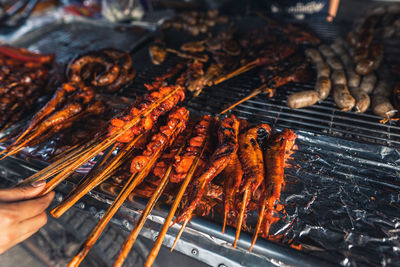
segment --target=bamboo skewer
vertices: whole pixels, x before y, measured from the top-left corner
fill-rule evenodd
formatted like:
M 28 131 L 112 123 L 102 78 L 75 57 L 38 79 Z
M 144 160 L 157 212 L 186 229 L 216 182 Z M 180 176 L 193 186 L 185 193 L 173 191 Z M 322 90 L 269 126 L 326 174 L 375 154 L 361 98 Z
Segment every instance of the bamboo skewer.
M 177 244 L 183 232 L 186 227 L 187 224 L 191 219 L 193 215 L 192 213 L 188 218 L 186 218 L 180 229 L 178 233 L 170 250 L 172 252 Z
M 241 208 L 238 220 L 236 227 L 235 239 L 233 245 L 233 246 L 235 249 L 240 235 L 242 225 L 245 212 L 246 208 L 249 198 L 249 194 L 250 190 L 248 188 L 244 191 L 243 198 Z
M 173 53 L 180 57 L 185 58 L 201 61 L 199 62 L 205 62 L 209 59 L 208 58 L 204 58 L 194 55 L 186 53 L 170 48 L 167 48 L 164 50 L 170 53 Z
M 225 210 L 224 212 L 224 216 L 222 230 L 222 234 L 225 234 L 226 225 L 227 221 L 227 216 L 228 214 Z
M 129 236 L 125 241 L 118 255 L 114 262 L 113 266 L 122 266 L 138 236 L 146 221 L 148 216 L 166 187 L 168 183 L 169 175 L 171 171 L 169 171 L 168 175 L 163 177 L 164 178 L 159 185 L 156 190 L 153 194 L 146 207 Z
M 213 81 L 213 85 L 216 85 L 234 77 L 244 73 L 250 70 L 255 68 L 259 62 L 259 61 L 260 60 L 256 59 L 231 72 Z
M 114 267 L 122 267 L 122 266 L 128 255 L 139 234 L 145 223 L 149 214 L 150 214 L 156 203 L 162 194 L 168 183 L 169 179 L 171 173 L 173 168 L 172 163 L 166 171 L 160 183 L 147 204 L 141 215 L 130 234 L 126 239 L 119 252 L 113 264 Z M 183 145 L 176 154 L 179 155 L 183 149 Z
M 55 157 L 50 158 L 50 161 L 53 162 L 57 161 L 58 159 L 62 158 L 67 155 L 71 152 L 78 148 L 80 145 L 78 144 L 73 146 L 72 146 L 64 151 L 63 151 L 57 155 L 53 156 Z
M 204 152 L 208 140 L 206 140 L 198 157 L 196 157 L 185 178 L 175 199 L 172 205 L 169 213 L 160 232 L 151 252 L 150 252 L 146 262 L 144 266 L 148 267 L 152 266 L 157 256 L 170 225 L 171 222 L 179 205 L 188 185 L 192 178 L 200 160 Z
M 160 156 L 166 146 L 173 140 L 176 133 L 180 131 L 184 122 L 182 120 L 174 129 L 170 136 L 169 140 L 161 144 L 158 149 L 145 165 L 141 171 L 137 173 L 132 174 L 123 188 L 114 201 L 102 218 L 93 230 L 83 245 L 80 250 L 74 257 L 71 261 L 68 266 L 70 267 L 79 265 L 88 253 L 103 231 L 111 219 L 126 199 L 136 187 L 149 173 L 153 166 Z
M 266 206 L 266 201 L 264 201 L 259 213 L 259 217 L 257 223 L 253 236 L 250 248 L 249 249 L 250 253 L 251 252 L 256 242 L 261 226 L 262 222 L 263 222 L 264 214 Z
M 74 167 L 70 167 L 62 171 L 65 166 L 64 158 L 50 165 L 46 168 L 23 181 L 23 182 L 19 184 L 25 184 L 30 183 L 34 181 L 40 180 L 44 180 L 60 172 L 63 174 L 58 175 L 53 180 L 46 184 L 42 195 L 46 192 L 48 192 L 56 186 L 67 177 L 74 171 L 85 163 L 90 159 L 111 145 L 122 135 L 129 129 L 139 123 L 142 118 L 143 117 L 148 115 L 158 106 L 180 90 L 182 89 L 178 86 L 168 94 L 151 104 L 148 108 L 141 112 L 137 115 L 131 120 L 122 127 L 116 131 L 112 137 L 108 137 L 103 140 L 94 139 L 92 144 L 83 151 L 85 152 L 79 155 L 79 160 L 73 163 Z M 52 169 L 52 175 L 47 174 L 45 173 Z M 70 154 L 65 157 L 70 159 Z M 77 153 L 75 151 L 70 153 L 71 154 Z
M 129 154 L 137 142 L 143 135 L 138 135 L 132 142 L 127 145 L 110 161 L 103 168 L 99 174 L 97 171 L 91 171 L 90 175 L 79 185 L 72 190 L 69 194 L 58 206 L 53 209 L 50 213 L 53 217 L 58 218 L 63 214 L 85 195 L 99 184 L 103 182 L 111 175 L 112 171 L 119 167 L 119 166 L 123 164 L 125 156 Z
M 135 173 L 131 175 L 127 182 L 113 203 L 96 226 L 91 233 L 88 238 L 83 245 L 80 250 L 74 257 L 68 265 L 69 267 L 78 266 L 82 261 L 88 253 L 103 231 L 111 219 L 129 195 L 138 184 L 147 176 L 156 160 L 160 154 L 159 151 L 146 165 L 139 173 Z
M 23 186 L 31 183 L 36 181 L 45 180 L 56 174 L 60 172 L 60 170 L 66 167 L 79 158 L 85 153 L 88 151 L 89 147 L 95 144 L 95 141 L 100 141 L 98 140 L 93 140 L 84 146 L 78 148 L 78 149 L 73 151 L 64 157 L 56 161 L 50 165 L 38 172 L 28 178 L 17 184 L 17 186 Z
M 254 97 L 263 92 L 266 87 L 266 85 L 261 85 L 261 86 L 254 90 L 254 91 L 244 98 L 235 103 L 221 112 L 220 111 L 220 115 L 221 115 L 232 109 L 242 103 Z
M 254 90 L 247 96 L 238 101 L 222 111 L 220 114 L 221 115 L 225 113 L 239 105 L 248 100 L 256 96 L 261 93 L 268 93 L 270 98 L 271 97 L 274 95 L 274 89 L 268 88 L 267 88 L 266 84 L 264 84 Z

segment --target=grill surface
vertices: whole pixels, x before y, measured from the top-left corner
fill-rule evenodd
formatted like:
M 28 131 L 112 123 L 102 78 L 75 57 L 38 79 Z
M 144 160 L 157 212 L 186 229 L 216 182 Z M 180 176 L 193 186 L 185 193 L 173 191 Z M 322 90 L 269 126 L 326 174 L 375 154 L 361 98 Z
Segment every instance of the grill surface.
M 397 254 L 393 249 L 397 245 L 398 236 L 396 232 L 399 217 L 394 211 L 400 207 L 398 192 L 400 188 L 399 172 L 400 128 L 398 122 L 379 123 L 381 118 L 372 114 L 370 109 L 364 114 L 340 111 L 333 101 L 331 96 L 321 103 L 304 109 L 292 110 L 286 106 L 286 99 L 291 93 L 314 88 L 314 81 L 307 84 L 289 84 L 278 89 L 275 97 L 269 99 L 264 95 L 259 95 L 235 108 L 233 113 L 254 123 L 266 122 L 276 129 L 289 128 L 295 130 L 298 135 L 296 152 L 293 156 L 286 171 L 286 183 L 280 201 L 285 207 L 287 215 L 281 214 L 284 219 L 272 226 L 271 232 L 279 236 L 279 242 L 288 245 L 292 243 L 302 244 L 303 251 L 335 263 L 344 265 L 398 263 Z M 217 114 L 230 104 L 247 95 L 260 85 L 256 69 L 212 88 L 206 88 L 198 98 L 188 97 L 185 104 L 193 112 Z M 144 84 L 177 63 L 177 59 L 172 57 L 161 67 L 149 66 L 135 80 L 134 90 L 128 90 L 123 93 L 132 96 L 145 92 Z M 328 43 L 343 34 L 344 25 L 320 23 L 309 23 L 311 27 Z M 148 61 L 147 50 L 143 50 L 133 56 Z M 392 55 L 398 55 L 397 49 L 389 50 Z M 241 245 L 247 247 L 245 240 Z M 190 226 L 197 228 L 195 223 Z
M 290 128 L 294 130 L 304 130 L 316 133 L 324 134 L 335 137 L 362 142 L 400 148 L 400 127 L 398 122 L 391 121 L 385 124 L 380 123 L 381 118 L 373 114 L 370 109 L 365 113 L 359 114 L 352 112 L 342 112 L 336 106 L 331 96 L 321 103 L 310 107 L 296 110 L 292 110 L 286 106 L 286 99 L 291 93 L 305 90 L 309 90 L 315 88 L 313 82 L 306 84 L 296 84 L 292 83 L 282 87 L 277 90 L 277 94 L 272 98 L 267 98 L 265 95 L 261 94 L 241 104 L 234 109 L 234 113 L 241 117 L 254 122 L 265 122 L 276 128 Z M 253 71 L 240 76 L 219 85 L 204 89 L 200 96 L 196 98 L 190 98 L 187 102 L 188 107 L 195 111 L 199 111 L 217 114 L 230 104 L 235 102 L 251 93 L 256 88 L 260 85 L 257 72 Z M 123 93 L 132 96 L 145 91 L 143 84 L 165 71 L 168 66 L 172 66 L 176 63 L 176 59 L 172 59 L 162 67 L 150 67 L 138 76 L 133 87 L 135 90 L 133 94 L 129 90 Z
M 314 87 L 312 83 L 307 84 L 291 84 L 279 89 L 276 96 L 270 99 L 260 95 L 234 109 L 234 113 L 255 123 L 266 122 L 277 129 L 290 128 L 298 133 L 297 149 L 289 163 L 285 185 L 280 201 L 285 207 L 287 213 L 284 219 L 272 227 L 272 233 L 282 237 L 278 239 L 279 243 L 287 245 L 294 243 L 302 245 L 305 252 L 319 257 L 329 262 L 346 265 L 396 263 L 398 240 L 397 230 L 399 219 L 395 213 L 400 207 L 399 153 L 400 143 L 400 128 L 397 123 L 380 124 L 377 116 L 372 115 L 369 110 L 365 115 L 338 111 L 330 97 L 320 104 L 302 110 L 291 110 L 286 107 L 285 100 L 290 93 Z M 212 265 L 218 265 L 220 260 L 235 263 L 260 265 L 267 258 L 295 265 L 297 264 L 321 266 L 321 262 L 315 262 L 314 258 L 286 247 L 282 248 L 270 241 L 260 240 L 254 250 L 255 254 L 249 254 L 246 250 L 238 249 L 233 251 L 227 242 L 233 242 L 234 230 L 229 228 L 226 235 L 221 235 L 221 226 L 201 219 L 194 219 L 183 236 L 177 247 L 181 252 L 190 255 L 193 248 L 202 249 L 200 259 Z M 223 108 L 248 94 L 259 85 L 256 70 L 206 90 L 197 98 L 188 98 L 185 104 L 194 112 L 218 114 Z M 178 59 L 172 57 L 161 67 L 150 66 L 146 47 L 133 55 L 139 74 L 133 85 L 128 87 L 122 94 L 128 96 L 140 95 L 145 91 L 144 84 L 176 63 Z M 36 168 L 20 161 L 8 165 L 2 162 L 1 170 L 14 180 L 18 177 L 27 177 L 29 172 Z M 310 26 L 326 41 L 330 41 L 341 34 L 342 25 L 328 25 L 324 23 L 311 22 Z M 154 239 L 166 214 L 164 209 L 155 211 L 142 235 Z M 52 40 L 56 45 L 66 37 L 53 34 L 54 40 L 36 37 L 30 39 L 33 44 L 23 39 L 19 44 L 30 48 L 51 49 Z M 124 209 L 117 215 L 119 223 L 125 226 L 125 222 L 134 222 L 135 218 L 131 210 L 140 209 L 139 203 L 125 203 L 131 209 Z M 238 246 L 246 249 L 249 243 L 250 235 L 242 233 Z M 78 44 L 74 44 L 65 54 L 80 53 Z M 167 239 L 166 246 L 171 246 L 176 232 L 176 227 Z M 97 191 L 90 194 L 101 200 L 107 202 L 102 193 Z M 94 201 L 87 197 L 82 203 L 90 203 Z M 34 44 L 38 39 L 45 47 Z M 257 255 L 264 256 L 261 262 Z M 56 31 L 64 31 L 63 26 Z M 96 217 L 102 212 L 97 210 Z M 193 229 L 198 231 L 193 235 Z

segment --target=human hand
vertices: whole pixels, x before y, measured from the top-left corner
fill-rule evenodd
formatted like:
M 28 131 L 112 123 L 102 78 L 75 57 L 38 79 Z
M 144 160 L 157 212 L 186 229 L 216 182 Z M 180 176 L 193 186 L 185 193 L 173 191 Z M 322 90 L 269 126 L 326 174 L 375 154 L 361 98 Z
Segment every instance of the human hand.
M 0 254 L 1 254 L 10 248 L 28 238 L 36 232 L 47 223 L 47 217 L 45 209 L 50 205 L 54 197 L 54 191 L 40 197 L 37 197 L 43 189 L 45 185 L 45 181 L 40 181 L 27 186 L 7 189 L 0 189 Z

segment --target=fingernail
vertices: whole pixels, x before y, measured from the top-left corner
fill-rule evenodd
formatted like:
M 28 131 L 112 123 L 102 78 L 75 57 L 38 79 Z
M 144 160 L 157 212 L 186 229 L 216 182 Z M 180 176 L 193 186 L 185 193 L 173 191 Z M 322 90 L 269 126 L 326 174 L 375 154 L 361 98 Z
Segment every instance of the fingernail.
M 31 186 L 36 187 L 40 187 L 44 185 L 45 185 L 46 181 L 44 180 L 40 180 L 42 181 L 36 181 L 32 183 L 31 182 Z

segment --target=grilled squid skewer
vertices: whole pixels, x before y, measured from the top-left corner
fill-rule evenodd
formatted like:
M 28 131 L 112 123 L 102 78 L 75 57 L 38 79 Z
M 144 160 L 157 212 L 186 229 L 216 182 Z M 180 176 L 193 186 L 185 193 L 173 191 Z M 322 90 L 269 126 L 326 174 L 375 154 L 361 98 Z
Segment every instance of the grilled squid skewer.
M 237 221 L 235 239 L 233 245 L 235 248 L 239 238 L 246 209 L 250 200 L 251 195 L 257 190 L 264 180 L 264 162 L 261 148 L 257 141 L 258 135 L 263 132 L 269 135 L 271 128 L 266 124 L 261 124 L 240 135 L 238 139 L 239 143 L 238 155 L 243 167 L 244 174 L 243 181 L 243 185 L 240 191 L 243 193 L 241 208 Z
M 243 175 L 243 170 L 240 162 L 237 153 L 233 155 L 231 160 L 226 167 L 222 173 L 224 180 L 224 218 L 222 230 L 224 234 L 226 226 L 229 210 L 230 211 L 234 210 L 234 196 L 239 190 Z
M 251 251 L 255 243 L 260 232 L 265 236 L 267 236 L 269 232 L 269 228 L 271 224 L 271 218 L 276 201 L 279 200 L 283 182 L 284 180 L 284 169 L 285 159 L 289 152 L 292 148 L 296 137 L 292 131 L 285 129 L 285 130 L 271 137 L 267 148 L 264 153 L 265 175 L 264 183 L 265 187 L 260 202 L 259 217 L 250 248 Z

